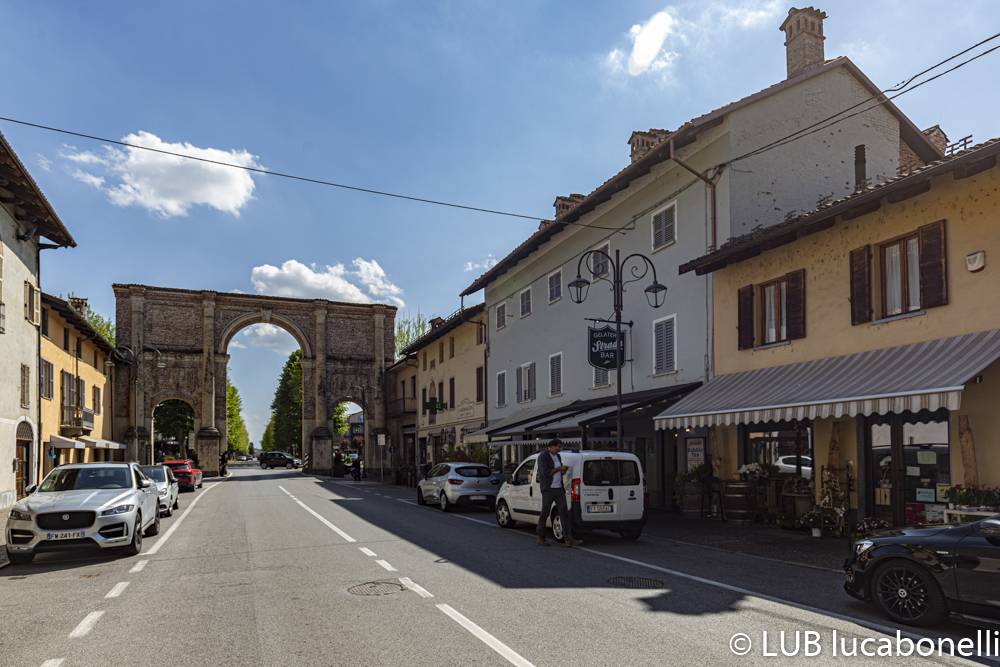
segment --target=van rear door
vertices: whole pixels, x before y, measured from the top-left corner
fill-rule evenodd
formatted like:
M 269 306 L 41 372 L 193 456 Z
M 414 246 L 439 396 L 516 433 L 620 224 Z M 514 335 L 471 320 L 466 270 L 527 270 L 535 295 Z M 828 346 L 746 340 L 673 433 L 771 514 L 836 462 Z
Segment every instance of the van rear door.
M 631 457 L 624 458 L 608 456 L 604 457 L 585 458 L 582 465 L 581 486 L 581 518 L 586 522 L 619 521 L 638 520 L 642 518 L 644 510 L 644 503 L 641 470 L 636 460 Z

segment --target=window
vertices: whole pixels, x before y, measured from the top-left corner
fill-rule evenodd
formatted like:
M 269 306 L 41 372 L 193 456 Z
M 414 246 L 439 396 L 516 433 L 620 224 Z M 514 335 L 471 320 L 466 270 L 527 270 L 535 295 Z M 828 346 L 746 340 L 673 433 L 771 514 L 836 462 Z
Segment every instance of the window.
M 411 387 L 410 396 L 416 399 L 416 377 L 415 375 L 410 378 L 410 383 Z
M 40 324 L 40 292 L 34 285 L 27 281 L 24 281 L 24 316 L 26 320 L 36 325 Z
M 41 308 L 41 334 L 48 337 L 49 333 L 49 310 L 46 308 Z
M 562 354 L 558 353 L 549 356 L 549 396 L 557 396 L 562 394 L 562 375 L 561 368 Z
M 627 460 L 593 460 L 584 462 L 583 471 L 583 483 L 588 486 L 635 486 L 640 484 L 640 476 L 638 467 L 635 461 Z
M 764 344 L 768 344 L 787 340 L 787 303 L 786 299 L 787 293 L 787 283 L 783 278 L 760 286 L 759 301 L 761 305 L 761 339 Z
M 506 371 L 499 371 L 496 376 L 496 407 L 506 407 Z
M 594 368 L 593 371 L 593 388 L 609 386 L 610 384 L 610 373 L 608 369 Z
M 65 351 L 69 352 L 70 348 L 70 332 L 68 327 L 65 327 L 63 331 L 63 344 L 62 346 Z
M 880 256 L 882 287 L 882 316 L 887 317 L 917 310 L 921 308 L 920 291 L 920 253 L 918 236 L 915 234 L 880 245 Z
M 76 401 L 75 405 L 80 408 L 85 407 L 86 393 L 86 382 L 81 378 L 76 378 L 76 396 L 75 394 Z
M 676 314 L 653 321 L 654 356 L 654 374 L 673 372 L 676 368 L 676 338 L 675 334 Z
M 20 403 L 22 408 L 26 408 L 30 407 L 30 388 L 31 386 L 30 369 L 29 365 L 21 364 L 20 369 Z
M 484 382 L 484 366 L 476 367 L 476 403 L 483 402 L 485 389 Z
M 805 268 L 787 273 L 782 277 L 757 285 L 750 284 L 740 288 L 737 293 L 738 349 L 751 349 L 758 345 L 765 345 L 805 338 L 806 332 Z
M 526 461 L 517 469 L 512 478 L 515 484 L 521 485 L 528 484 L 530 480 L 531 474 L 535 467 L 536 459 L 531 459 Z
M 400 393 L 399 398 L 401 398 L 405 399 L 406 395 L 406 384 L 405 380 L 404 380 L 400 382 Z
M 92 389 L 92 408 L 95 415 L 101 415 L 101 388 L 95 385 Z
M 676 241 L 676 203 L 672 203 L 651 215 L 651 223 L 652 250 L 657 250 Z
M 449 400 L 448 404 L 450 408 L 454 408 L 456 404 L 455 397 L 456 399 L 455 392 L 456 394 L 455 378 L 453 377 L 449 379 Z
M 99 354 L 97 349 L 94 349 L 93 354 L 93 364 L 94 368 L 100 370 L 99 361 Z
M 449 358 L 454 358 L 455 354 L 455 339 L 452 335 L 449 339 Z
M 562 279 L 561 270 L 552 273 L 548 275 L 548 298 L 550 304 L 560 300 L 562 295 Z
M 610 271 L 610 265 L 609 261 L 610 253 L 610 243 L 606 243 L 594 249 L 601 251 L 608 256 L 593 254 L 588 256 L 588 262 L 594 276 L 599 277 L 607 276 Z
M 420 410 L 422 416 L 426 413 L 426 407 L 428 399 L 427 394 L 427 389 L 422 387 L 421 392 L 421 406 Z
M 532 310 L 531 292 L 531 288 L 529 287 L 520 292 L 519 298 L 520 302 L 520 316 L 525 317 L 531 314 Z
M 40 360 L 39 387 L 39 391 L 41 398 L 52 400 L 54 393 L 54 367 L 52 363 L 42 359 Z
M 443 381 L 438 383 L 437 390 L 437 402 L 444 402 L 445 395 L 444 394 L 444 385 Z
M 495 317 L 496 321 L 495 325 L 495 329 L 498 330 L 505 328 L 506 324 L 506 303 L 501 303 L 496 306 L 495 311 Z
M 522 365 L 517 369 L 516 382 L 516 397 L 518 402 L 528 402 L 534 400 L 536 396 L 535 387 L 535 364 L 533 362 Z
M 443 363 L 445 359 L 445 355 L 444 340 L 439 341 L 439 348 L 438 353 L 439 351 L 438 358 L 440 363 Z

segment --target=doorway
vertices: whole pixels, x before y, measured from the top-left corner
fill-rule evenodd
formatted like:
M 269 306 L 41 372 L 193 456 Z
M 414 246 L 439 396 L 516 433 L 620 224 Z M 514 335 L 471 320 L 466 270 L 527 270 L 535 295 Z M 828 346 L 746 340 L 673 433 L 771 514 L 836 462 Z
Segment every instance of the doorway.
M 30 483 L 30 456 L 31 446 L 34 439 L 34 433 L 30 423 L 23 421 L 18 424 L 15 435 L 15 458 L 14 462 L 15 472 L 15 491 L 17 500 L 25 496 L 27 487 Z

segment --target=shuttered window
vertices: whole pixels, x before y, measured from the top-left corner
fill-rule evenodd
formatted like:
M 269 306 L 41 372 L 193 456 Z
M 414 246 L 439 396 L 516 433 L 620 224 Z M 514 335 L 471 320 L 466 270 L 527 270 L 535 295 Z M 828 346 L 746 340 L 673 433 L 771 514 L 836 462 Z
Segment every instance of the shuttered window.
M 941 220 L 924 226 L 919 229 L 919 252 L 920 300 L 924 308 L 937 307 L 948 304 L 947 293 L 946 250 L 945 235 L 945 221 Z
M 39 387 L 40 397 L 46 399 L 52 399 L 54 392 L 54 367 L 52 363 L 42 359 L 40 360 Z
M 449 338 L 449 358 L 454 358 L 455 354 L 455 339 L 453 336 Z
M 671 204 L 663 209 L 654 213 L 651 218 L 652 248 L 654 251 L 672 243 L 676 240 L 676 204 Z
M 506 324 L 506 303 L 501 303 L 495 307 L 495 329 L 498 330 L 505 328 Z
M 549 357 L 549 396 L 555 396 L 562 394 L 562 353 L 557 353 Z
M 95 385 L 92 389 L 92 409 L 96 416 L 101 414 L 102 401 L 101 398 L 101 388 Z
M 421 405 L 420 412 L 422 416 L 426 413 L 427 395 L 427 389 L 422 387 L 421 392 Z
M 27 281 L 24 281 L 24 316 L 26 320 L 37 326 L 40 322 L 40 292 L 36 289 L 34 285 Z
M 531 314 L 532 310 L 531 288 L 530 287 L 520 292 L 520 316 L 525 317 Z
M 548 276 L 548 298 L 550 304 L 561 299 L 562 293 L 562 279 L 561 270 L 553 273 Z
M 851 251 L 849 255 L 850 279 L 851 323 L 855 325 L 870 322 L 872 318 L 871 273 L 871 247 L 867 245 Z
M 536 396 L 536 382 L 535 365 L 534 362 L 520 366 L 517 370 L 516 381 L 516 390 L 518 402 L 526 402 L 534 400 Z
M 594 254 L 588 255 L 588 262 L 594 276 L 598 277 L 607 276 L 610 271 L 610 265 L 609 261 L 610 253 L 610 243 L 605 243 L 595 249 L 601 251 L 605 254 Z
M 760 341 L 764 345 L 805 337 L 805 270 L 801 269 L 787 274 L 781 278 L 760 285 L 758 291 L 758 303 L 760 307 L 759 327 Z
M 22 408 L 30 408 L 30 390 L 31 386 L 30 367 L 24 364 L 21 364 L 20 369 L 20 403 Z
M 738 349 L 751 349 L 754 345 L 754 289 L 753 285 L 748 285 L 739 289 L 737 297 L 738 321 Z
M 675 332 L 676 316 L 672 315 L 653 322 L 654 354 L 654 373 L 658 374 L 676 371 L 676 347 Z
M 484 380 L 484 366 L 476 367 L 476 402 L 483 402 L 485 389 Z
M 496 403 L 497 407 L 504 407 L 506 404 L 506 371 L 502 371 L 496 374 Z
M 449 379 L 449 408 L 454 408 L 456 404 L 456 393 L 455 378 L 453 377 Z
M 786 274 L 785 280 L 786 284 L 786 302 L 787 310 L 786 327 L 787 339 L 792 340 L 804 338 L 806 334 L 806 303 L 805 268 Z
M 593 387 L 602 387 L 610 385 L 610 373 L 608 369 L 598 368 L 593 368 Z

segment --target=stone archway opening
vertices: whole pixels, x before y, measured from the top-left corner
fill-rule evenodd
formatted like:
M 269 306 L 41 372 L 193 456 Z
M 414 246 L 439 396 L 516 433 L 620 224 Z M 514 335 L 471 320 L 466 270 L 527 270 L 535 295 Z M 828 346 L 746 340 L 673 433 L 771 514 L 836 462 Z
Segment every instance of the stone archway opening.
M 197 465 L 201 465 L 194 444 L 194 437 L 197 421 L 194 407 L 186 400 L 178 398 L 167 398 L 157 403 L 153 410 L 152 425 L 153 460 L 157 462 L 172 459 L 195 459 Z

